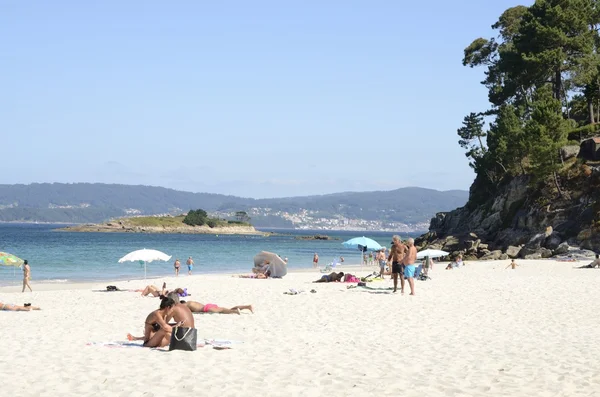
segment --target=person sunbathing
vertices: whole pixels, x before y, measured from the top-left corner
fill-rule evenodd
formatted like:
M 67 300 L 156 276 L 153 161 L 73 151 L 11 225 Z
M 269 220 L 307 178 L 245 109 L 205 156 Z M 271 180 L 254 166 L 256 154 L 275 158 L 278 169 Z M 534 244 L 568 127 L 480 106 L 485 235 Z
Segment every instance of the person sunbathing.
M 578 268 L 596 268 L 600 267 L 600 255 L 596 253 L 596 257 L 594 261 L 587 265 L 581 266 Z
M 162 289 L 159 292 L 158 288 L 153 285 L 150 285 L 146 286 L 144 290 L 141 290 L 141 295 L 144 296 L 153 295 L 151 296 L 158 297 L 163 296 L 163 297 L 167 296 L 170 292 L 175 292 L 180 295 L 187 295 L 187 291 L 185 291 L 181 288 L 177 288 L 172 291 L 168 291 L 166 288 L 166 283 L 163 283 Z
M 176 303 L 173 299 L 169 298 L 161 299 L 160 307 L 148 315 L 145 321 L 144 332 L 144 336 L 140 337 L 136 337 L 131 334 L 126 334 L 129 341 L 138 340 L 143 340 L 143 347 L 163 347 L 169 345 L 172 331 L 172 326 L 167 323 L 165 319 L 172 317 L 175 309 Z M 180 320 L 173 326 L 178 326 L 187 325 L 185 320 Z
M 245 305 L 235 306 L 229 309 L 218 306 L 219 305 L 209 303 L 205 304 L 193 301 L 180 301 L 181 303 L 186 305 L 192 313 L 211 313 L 232 314 L 236 314 L 240 315 L 242 310 L 248 310 L 254 313 L 253 306 L 251 305 Z
M 321 283 L 336 282 L 340 282 L 343 280 L 344 276 L 344 272 L 338 272 L 340 273 L 333 272 L 328 275 L 324 275 L 318 280 L 314 281 L 314 283 Z
M 39 307 L 31 306 L 31 304 L 27 303 L 22 306 L 13 304 L 11 304 L 0 302 L 0 311 L 26 311 L 37 310 L 41 310 Z

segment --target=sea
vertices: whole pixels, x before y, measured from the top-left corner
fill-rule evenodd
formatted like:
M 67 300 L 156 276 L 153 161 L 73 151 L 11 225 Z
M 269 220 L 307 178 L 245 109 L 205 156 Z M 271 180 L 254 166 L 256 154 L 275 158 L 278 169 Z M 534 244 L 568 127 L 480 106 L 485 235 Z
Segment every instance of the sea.
M 193 274 L 226 273 L 249 273 L 252 267 L 254 255 L 261 251 L 269 251 L 288 258 L 288 269 L 311 268 L 314 253 L 319 253 L 320 265 L 338 261 L 341 255 L 347 264 L 359 264 L 361 255 L 359 251 L 344 248 L 341 243 L 354 237 L 366 236 L 389 248 L 393 234 L 399 234 L 402 238 L 415 237 L 420 233 L 377 232 L 369 231 L 326 231 L 261 229 L 261 231 L 274 233 L 266 236 L 258 235 L 157 234 L 125 233 L 100 233 L 55 231 L 66 225 L 0 223 L 0 251 L 10 253 L 29 261 L 32 273 L 32 282 L 56 283 L 139 279 L 144 277 L 144 266 L 136 262 L 117 263 L 119 259 L 132 251 L 145 248 L 159 250 L 173 257 L 169 262 L 154 262 L 146 264 L 147 278 L 154 278 L 173 275 L 173 262 L 178 257 L 182 264 L 181 273 L 187 273 L 186 260 L 190 255 L 195 263 Z M 14 285 L 22 280 L 21 269 L 0 265 L 0 285 Z M 330 240 L 303 240 L 301 236 L 313 236 L 317 234 L 330 236 Z

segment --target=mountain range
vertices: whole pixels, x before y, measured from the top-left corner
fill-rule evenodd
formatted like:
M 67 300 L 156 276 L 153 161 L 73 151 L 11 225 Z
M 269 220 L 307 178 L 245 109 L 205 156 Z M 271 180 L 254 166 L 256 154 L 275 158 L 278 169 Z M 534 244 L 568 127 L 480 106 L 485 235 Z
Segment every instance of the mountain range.
M 257 199 L 209 193 L 194 193 L 152 186 L 88 183 L 35 183 L 31 184 L 0 185 L 0 222 L 55 222 L 74 223 L 101 222 L 115 217 L 162 214 L 177 214 L 193 209 L 200 209 L 219 214 L 224 214 L 245 211 L 252 215 L 252 223 L 256 226 L 292 226 L 289 221 L 282 221 L 281 213 L 296 214 L 310 212 L 314 218 L 343 218 L 412 224 L 426 222 L 439 211 L 448 211 L 464 205 L 468 199 L 468 192 L 460 190 L 440 191 L 416 187 L 409 187 L 388 191 L 360 192 L 348 192 L 320 195 L 265 199 Z

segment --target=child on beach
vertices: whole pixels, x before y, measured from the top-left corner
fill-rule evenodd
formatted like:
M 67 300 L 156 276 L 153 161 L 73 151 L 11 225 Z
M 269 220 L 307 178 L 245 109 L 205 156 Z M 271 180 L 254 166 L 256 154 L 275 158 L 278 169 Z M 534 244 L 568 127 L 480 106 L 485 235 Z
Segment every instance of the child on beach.
M 513 270 L 515 270 L 518 265 L 519 267 L 518 263 L 517 265 L 514 259 L 512 259 L 511 262 L 505 269 L 508 269 L 508 267 L 512 267 Z

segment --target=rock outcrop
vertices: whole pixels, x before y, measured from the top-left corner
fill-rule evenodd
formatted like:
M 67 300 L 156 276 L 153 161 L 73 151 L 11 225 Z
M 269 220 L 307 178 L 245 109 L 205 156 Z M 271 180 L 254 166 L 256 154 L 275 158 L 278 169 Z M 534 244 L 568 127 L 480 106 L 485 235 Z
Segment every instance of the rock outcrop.
M 582 172 L 582 176 L 578 181 L 577 189 L 566 190 L 561 198 L 556 193 L 553 198 L 544 197 L 543 193 L 533 191 L 528 176 L 516 177 L 500 189 L 498 193 L 480 205 L 467 204 L 466 206 L 447 213 L 439 213 L 431 220 L 429 232 L 416 239 L 417 246 L 441 249 L 451 253 L 451 259 L 460 253 L 468 259 L 533 258 L 547 258 L 552 256 L 567 255 L 577 246 L 592 251 L 600 252 L 600 172 L 594 181 L 593 169 L 588 167 L 591 172 Z
M 88 224 L 65 227 L 57 230 L 59 231 L 82 232 L 105 232 L 128 233 L 144 233 L 167 234 L 238 234 L 259 235 L 266 234 L 256 230 L 253 226 L 232 225 L 212 228 L 206 225 L 202 226 L 191 226 L 184 224 L 177 226 L 141 226 L 131 225 L 124 221 L 114 221 L 101 224 Z

